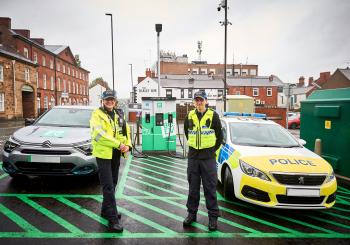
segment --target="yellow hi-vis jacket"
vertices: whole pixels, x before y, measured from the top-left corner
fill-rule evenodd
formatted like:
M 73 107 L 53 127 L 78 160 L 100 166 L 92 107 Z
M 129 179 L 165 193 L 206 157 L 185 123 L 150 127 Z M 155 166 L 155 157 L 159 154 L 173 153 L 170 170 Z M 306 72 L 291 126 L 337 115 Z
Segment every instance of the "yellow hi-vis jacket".
M 196 114 L 195 110 L 190 111 L 188 115 L 189 124 L 188 135 L 188 143 L 191 147 L 199 150 L 200 149 L 204 149 L 214 147 L 216 143 L 216 139 L 215 130 L 210 128 L 211 127 L 213 118 L 214 112 L 213 110 L 209 108 L 203 116 L 199 122 L 199 120 Z
M 92 142 L 93 152 L 92 151 L 93 156 L 104 159 L 112 159 L 113 149 L 120 149 L 120 144 L 125 144 L 131 148 L 131 144 L 130 131 L 129 125 L 125 123 L 125 118 L 123 118 L 124 122 L 126 125 L 126 131 L 123 136 L 122 126 L 120 128 L 119 121 L 119 115 L 115 112 L 114 122 L 108 114 L 99 108 L 95 110 L 92 114 L 90 121 L 90 126 Z M 126 157 L 126 154 L 123 154 L 123 157 Z

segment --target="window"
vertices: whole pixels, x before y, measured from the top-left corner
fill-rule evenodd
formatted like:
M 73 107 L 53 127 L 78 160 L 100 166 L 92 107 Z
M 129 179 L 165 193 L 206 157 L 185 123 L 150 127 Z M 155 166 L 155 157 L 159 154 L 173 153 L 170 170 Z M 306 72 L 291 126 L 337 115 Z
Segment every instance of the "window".
M 82 73 L 80 71 L 79 76 L 79 78 L 82 79 Z
M 199 68 L 193 68 L 192 70 L 192 74 L 196 74 L 194 75 L 199 74 Z
M 48 108 L 48 98 L 46 95 L 44 98 L 44 109 L 47 110 Z
M 72 69 L 72 74 L 73 78 L 75 75 L 75 71 L 76 70 Z
M 67 67 L 68 73 L 69 76 L 70 74 L 70 67 Z
M 29 52 L 27 48 L 24 48 L 24 52 L 23 53 L 26 58 L 29 58 Z
M 37 106 L 38 114 L 40 114 L 41 105 L 40 102 L 41 101 L 39 97 L 37 97 Z
M 184 89 L 181 89 L 181 98 L 184 98 Z
M 193 90 L 192 89 L 188 89 L 188 98 L 191 98 L 192 100 L 193 94 Z
M 64 92 L 68 91 L 66 89 L 66 80 L 63 80 L 63 92 Z
M 60 71 L 60 63 L 57 63 L 57 71 L 61 72 Z
M 75 83 L 73 81 L 72 85 L 73 91 L 73 95 L 75 92 Z
M 33 56 L 33 60 L 36 65 L 38 62 L 38 57 L 36 52 L 34 52 Z
M 53 64 L 54 66 L 53 60 L 50 59 L 50 69 L 53 69 Z
M 166 97 L 172 97 L 172 89 L 166 89 Z
M 80 84 L 76 83 L 76 92 L 78 95 L 79 91 L 79 85 Z
M 223 90 L 218 90 L 218 97 L 222 97 L 223 95 Z
M 206 75 L 207 73 L 207 68 L 201 68 L 200 70 L 200 74 L 202 74 Z
M 63 65 L 63 73 L 65 73 L 66 72 L 65 65 Z
M 225 144 L 227 140 L 227 126 L 225 122 L 223 121 L 221 121 L 222 127 L 223 141 Z
M 256 76 L 257 74 L 255 69 L 251 69 L 250 71 L 250 75 Z
M 52 75 L 50 78 L 51 86 L 51 90 L 54 90 L 54 79 Z
M 231 76 L 232 74 L 232 69 L 226 69 L 226 75 L 227 75 Z
M 30 76 L 29 67 L 28 69 L 26 66 L 25 71 L 24 77 L 26 82 L 29 82 L 30 80 Z
M 234 76 L 239 76 L 240 74 L 240 69 L 236 68 L 234 70 Z
M 52 96 L 51 95 L 50 107 L 51 109 L 54 105 L 55 107 L 55 98 Z
M 214 76 L 216 74 L 216 70 L 212 68 L 213 69 L 209 69 L 209 72 L 213 74 Z
M 68 81 L 68 92 L 71 93 L 71 83 L 72 82 Z
M 244 76 L 248 75 L 248 69 L 242 69 L 242 76 Z
M 46 57 L 44 56 L 42 56 L 42 66 L 46 66 Z
M 46 83 L 46 74 L 43 74 L 43 88 L 46 89 L 47 88 Z
M 61 91 L 61 80 L 62 79 L 58 78 L 58 91 Z
M 6 110 L 4 110 L 5 106 L 4 105 L 5 101 L 4 97 L 4 93 L 0 93 L 0 111 L 2 111 L 2 112 Z
M 0 81 L 3 82 L 4 80 L 4 70 L 2 65 L 0 65 Z
M 259 96 L 259 88 L 253 88 L 253 96 L 256 96 L 254 97 Z
M 36 76 L 35 76 L 37 88 L 39 88 L 39 74 L 40 73 L 36 72 Z
M 271 98 L 272 94 L 272 88 L 267 88 L 267 96 L 270 96 Z

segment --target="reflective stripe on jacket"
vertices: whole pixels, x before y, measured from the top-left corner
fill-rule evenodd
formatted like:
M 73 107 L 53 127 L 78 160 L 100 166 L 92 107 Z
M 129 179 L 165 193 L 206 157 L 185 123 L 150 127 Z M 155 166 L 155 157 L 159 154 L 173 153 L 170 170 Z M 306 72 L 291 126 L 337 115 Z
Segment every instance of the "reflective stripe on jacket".
M 122 135 L 122 129 L 120 128 L 118 123 L 119 117 L 117 113 L 115 113 L 114 122 L 102 109 L 96 109 L 92 114 L 90 121 L 90 125 L 91 135 L 93 150 L 92 154 L 96 157 L 104 159 L 112 159 L 113 149 L 119 149 L 121 144 L 122 143 L 131 147 L 130 132 L 129 126 L 126 124 L 126 135 Z
M 200 122 L 198 118 L 195 110 L 190 111 L 188 115 L 189 124 L 188 135 L 188 145 L 195 149 L 204 149 L 214 147 L 216 143 L 216 139 L 215 130 L 211 128 L 214 112 L 212 109 L 208 109 L 201 119 Z

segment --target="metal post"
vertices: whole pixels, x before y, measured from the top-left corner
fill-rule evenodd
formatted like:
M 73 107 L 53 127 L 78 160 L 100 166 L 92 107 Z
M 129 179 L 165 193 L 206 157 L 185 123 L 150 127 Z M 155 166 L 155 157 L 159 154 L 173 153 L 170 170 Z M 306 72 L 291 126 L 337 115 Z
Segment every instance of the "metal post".
M 160 44 L 159 46 L 160 40 L 159 41 L 160 37 L 160 33 L 162 30 L 162 24 L 156 24 L 155 26 L 157 34 L 157 47 L 158 63 L 158 70 L 157 68 L 158 76 L 158 97 L 160 97 Z
M 131 103 L 135 102 L 134 101 L 134 97 L 133 86 L 133 68 L 132 64 L 129 64 L 131 68 Z
M 109 13 L 104 14 L 107 15 L 111 17 L 111 34 L 112 50 L 112 77 L 113 85 L 112 83 L 113 90 L 115 90 L 114 73 L 114 52 L 113 37 L 113 15 Z
M 224 23 L 225 29 L 224 46 L 224 92 L 223 96 L 224 102 L 224 110 L 226 113 L 226 93 L 227 85 L 226 80 L 227 76 L 226 72 L 227 58 L 227 23 L 227 0 L 225 0 L 225 4 L 224 8 L 225 12 L 225 18 Z

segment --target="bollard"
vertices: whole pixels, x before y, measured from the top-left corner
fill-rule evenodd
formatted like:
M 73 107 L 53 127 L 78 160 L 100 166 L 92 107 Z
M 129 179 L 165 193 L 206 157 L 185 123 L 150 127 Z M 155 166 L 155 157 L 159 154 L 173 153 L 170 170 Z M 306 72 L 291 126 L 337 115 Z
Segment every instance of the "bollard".
M 322 147 L 321 142 L 322 144 L 321 139 L 316 139 L 315 142 L 314 152 L 318 155 L 321 156 L 322 152 Z

